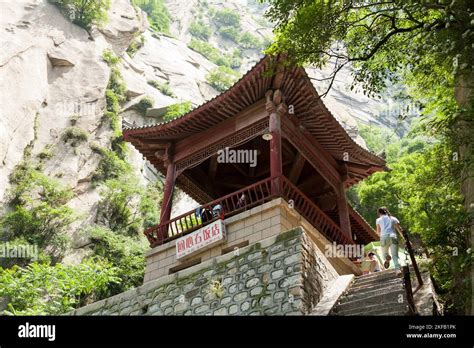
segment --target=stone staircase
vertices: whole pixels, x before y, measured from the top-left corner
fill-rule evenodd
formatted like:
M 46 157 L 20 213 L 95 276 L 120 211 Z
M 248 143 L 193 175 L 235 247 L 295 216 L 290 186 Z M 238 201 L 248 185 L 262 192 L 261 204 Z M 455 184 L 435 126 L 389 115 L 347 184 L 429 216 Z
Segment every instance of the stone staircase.
M 403 279 L 402 275 L 396 275 L 395 270 L 388 270 L 380 272 L 356 277 L 348 289 L 339 299 L 328 315 L 346 316 L 353 315 L 375 316 L 382 315 L 403 316 L 409 313 L 406 293 L 403 284 Z

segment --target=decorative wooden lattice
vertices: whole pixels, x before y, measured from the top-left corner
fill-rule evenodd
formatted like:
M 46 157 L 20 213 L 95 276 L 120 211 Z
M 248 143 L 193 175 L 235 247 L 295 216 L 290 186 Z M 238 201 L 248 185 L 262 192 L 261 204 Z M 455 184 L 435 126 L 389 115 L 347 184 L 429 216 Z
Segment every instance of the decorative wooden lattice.
M 191 168 L 201 163 L 216 154 L 218 150 L 222 150 L 228 147 L 233 147 L 238 146 L 250 140 L 256 136 L 264 133 L 268 131 L 269 123 L 268 117 L 222 140 L 177 162 L 176 167 L 177 175 L 181 174 L 186 169 Z

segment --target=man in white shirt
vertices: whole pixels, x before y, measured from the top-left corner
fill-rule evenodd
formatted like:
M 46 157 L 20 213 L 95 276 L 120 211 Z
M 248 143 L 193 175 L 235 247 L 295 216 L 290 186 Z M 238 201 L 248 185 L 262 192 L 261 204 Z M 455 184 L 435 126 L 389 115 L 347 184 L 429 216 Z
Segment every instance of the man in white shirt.
M 400 266 L 398 262 L 398 245 L 399 243 L 397 235 L 397 231 L 401 234 L 401 229 L 399 221 L 396 217 L 391 216 L 387 208 L 383 207 L 378 209 L 378 217 L 376 220 L 376 224 L 377 232 L 380 236 L 380 243 L 382 252 L 382 256 L 384 260 L 384 266 L 386 270 L 390 265 L 390 261 L 393 257 L 394 267 L 397 271 L 397 274 L 400 273 Z M 390 248 L 390 254 L 388 253 Z

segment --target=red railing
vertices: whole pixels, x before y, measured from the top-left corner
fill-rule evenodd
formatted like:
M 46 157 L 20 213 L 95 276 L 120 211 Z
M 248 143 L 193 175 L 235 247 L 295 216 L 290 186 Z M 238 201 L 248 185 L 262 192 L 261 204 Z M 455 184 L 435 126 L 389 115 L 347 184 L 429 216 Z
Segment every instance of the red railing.
M 200 215 L 196 210 L 186 213 L 147 229 L 145 233 L 152 247 L 163 244 L 177 238 L 192 232 L 207 224 L 220 218 L 229 217 L 278 197 L 282 197 L 292 204 L 291 206 L 330 240 L 343 244 L 349 244 L 354 243 L 343 232 L 337 224 L 329 217 L 314 203 L 284 176 L 280 176 L 266 179 L 208 203 L 200 207 Z M 219 204 L 222 210 L 218 213 L 213 213 L 213 209 Z M 276 188 L 277 194 L 272 194 L 272 185 Z
M 323 211 L 292 183 L 287 178 L 282 175 L 281 180 L 282 196 L 289 202 L 293 203 L 295 208 L 298 212 L 302 216 L 322 233 L 331 241 L 334 241 L 339 244 L 353 244 L 353 242 L 330 217 L 326 215 Z
M 272 178 L 268 178 L 230 194 L 217 199 L 200 207 L 203 214 L 197 214 L 196 210 L 186 213 L 147 229 L 145 233 L 152 247 L 162 244 L 191 232 L 219 218 L 229 217 L 270 200 L 276 197 L 271 194 L 271 184 Z M 219 204 L 222 209 L 221 213 L 217 217 L 213 212 L 213 208 Z

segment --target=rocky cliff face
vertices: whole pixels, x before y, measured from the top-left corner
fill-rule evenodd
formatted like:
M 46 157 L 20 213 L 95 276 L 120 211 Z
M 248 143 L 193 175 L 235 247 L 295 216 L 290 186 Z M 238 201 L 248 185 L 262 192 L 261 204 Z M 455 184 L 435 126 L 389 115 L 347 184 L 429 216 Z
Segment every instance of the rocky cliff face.
M 99 198 L 98 190 L 91 184 L 91 177 L 101 158 L 91 147 L 91 143 L 110 148 L 111 129 L 100 125 L 106 104 L 105 91 L 110 76 L 110 66 L 101 58 L 104 50 L 109 49 L 122 59 L 118 66 L 126 84 L 127 102 L 123 105 L 119 116 L 124 121 L 137 124 L 148 124 L 158 121 L 152 114 L 139 112 L 135 107 L 144 96 L 153 98 L 155 108 L 160 109 L 177 102 L 189 100 L 195 107 L 219 93 L 206 82 L 206 76 L 216 65 L 187 46 L 191 40 L 189 26 L 195 16 L 210 24 L 209 8 L 230 8 L 240 13 L 242 30 L 250 32 L 262 40 L 271 36 L 271 25 L 262 18 L 266 7 L 251 0 L 214 1 L 189 1 L 171 0 L 166 2 L 172 18 L 171 35 L 159 35 L 149 29 L 146 15 L 127 0 L 114 0 L 109 13 L 109 21 L 103 28 L 87 31 L 73 24 L 53 5 L 44 0 L 2 2 L 0 21 L 1 42 L 0 61 L 0 201 L 3 210 L 7 210 L 5 194 L 10 186 L 9 177 L 16 165 L 23 162 L 27 147 L 33 159 L 42 158 L 40 170 L 74 189 L 75 197 L 67 204 L 82 217 L 73 230 L 94 220 L 95 208 Z M 347 75 L 341 75 L 332 92 L 325 102 L 352 136 L 362 142 L 357 133 L 357 120 L 389 125 L 386 121 L 378 119 L 376 110 L 377 102 L 346 90 Z M 242 59 L 240 73 L 247 71 L 262 55 L 259 49 L 241 49 L 236 43 L 217 34 L 213 27 L 208 42 L 226 54 L 235 49 L 241 50 Z M 143 181 L 157 180 L 157 174 L 132 148 L 129 160 Z M 88 133 L 86 141 L 73 147 L 63 140 L 63 133 L 73 125 Z M 149 84 L 151 80 L 169 84 L 175 97 L 167 96 Z M 140 34 L 144 37 L 143 45 L 131 58 L 125 51 Z M 175 212 L 191 209 L 193 202 L 181 195 Z M 310 70 L 310 75 L 317 76 L 318 72 Z

